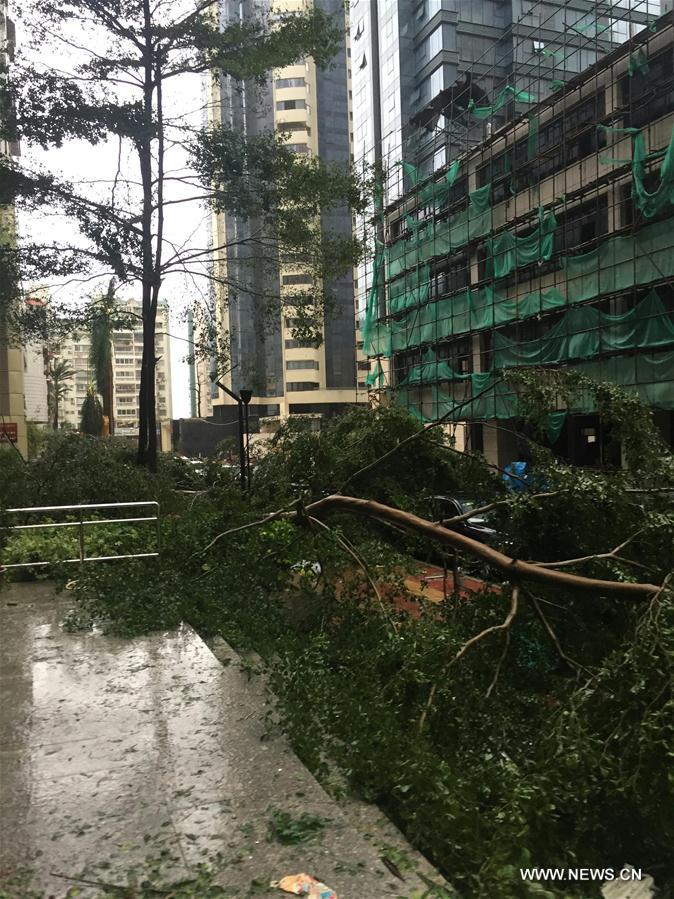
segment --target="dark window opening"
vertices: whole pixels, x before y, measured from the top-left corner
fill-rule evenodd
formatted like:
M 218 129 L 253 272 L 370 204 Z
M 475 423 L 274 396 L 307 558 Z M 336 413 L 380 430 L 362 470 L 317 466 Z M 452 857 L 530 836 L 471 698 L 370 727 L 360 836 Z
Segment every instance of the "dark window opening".
M 632 76 L 625 74 L 620 80 L 620 98 L 622 106 L 626 107 L 625 125 L 629 127 L 640 127 L 659 118 L 674 109 L 674 49 L 670 46 L 663 52 L 656 54 L 648 60 L 648 73 L 635 72 Z

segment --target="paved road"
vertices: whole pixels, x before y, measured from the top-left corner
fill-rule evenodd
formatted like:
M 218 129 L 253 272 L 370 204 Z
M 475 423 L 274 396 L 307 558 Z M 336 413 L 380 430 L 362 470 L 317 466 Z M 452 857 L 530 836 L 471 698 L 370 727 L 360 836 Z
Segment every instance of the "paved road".
M 0 883 L 17 899 L 32 895 L 62 897 L 73 883 L 55 875 L 126 885 L 134 874 L 165 883 L 192 877 L 198 864 L 221 860 L 217 881 L 237 896 L 283 894 L 258 888 L 286 874 L 307 871 L 320 877 L 344 899 L 412 896 L 423 883 L 408 874 L 405 883 L 395 879 L 380 861 L 379 836 L 359 833 L 289 749 L 279 734 L 266 738 L 263 716 L 268 709 L 263 690 L 241 673 L 236 656 L 224 667 L 190 628 L 128 641 L 94 634 L 66 634 L 60 625 L 65 606 L 45 585 L 17 585 L 0 593 L 1 689 L 0 752 Z M 287 847 L 266 839 L 272 811 L 309 812 L 329 819 L 318 841 Z M 84 886 L 83 896 L 98 896 L 98 888 Z

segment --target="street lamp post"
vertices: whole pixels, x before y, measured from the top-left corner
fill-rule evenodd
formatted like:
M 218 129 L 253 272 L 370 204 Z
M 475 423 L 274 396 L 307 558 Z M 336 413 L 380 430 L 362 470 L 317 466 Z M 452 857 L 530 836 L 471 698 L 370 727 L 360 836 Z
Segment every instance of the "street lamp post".
M 249 490 L 250 482 L 249 426 L 248 419 L 248 406 L 252 397 L 252 391 L 243 388 L 240 395 L 236 394 L 217 379 L 216 374 L 212 372 L 211 380 L 229 396 L 237 402 L 238 408 L 240 477 L 242 490 Z

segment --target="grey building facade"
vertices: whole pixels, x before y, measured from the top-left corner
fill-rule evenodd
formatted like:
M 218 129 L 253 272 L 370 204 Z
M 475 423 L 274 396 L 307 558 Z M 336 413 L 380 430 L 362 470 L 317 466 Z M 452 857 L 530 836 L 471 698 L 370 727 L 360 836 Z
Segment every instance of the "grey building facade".
M 465 152 L 523 108 L 516 101 L 517 90 L 532 94 L 539 101 L 631 36 L 630 28 L 641 27 L 661 12 L 660 0 L 619 0 L 611 5 L 610 18 L 600 5 L 586 0 L 395 0 L 352 0 L 350 7 L 350 34 L 353 58 L 354 150 L 355 160 L 382 161 L 387 171 L 385 200 L 392 203 L 408 185 L 396 163 L 404 159 L 416 165 L 422 177 L 445 166 L 457 152 Z M 471 102 L 488 105 L 496 102 L 505 88 L 512 89 L 501 109 L 487 121 L 466 125 L 450 112 Z
M 356 401 L 356 363 L 353 278 L 350 272 L 324 286 L 332 301 L 325 315 L 322 346 L 316 347 L 293 337 L 292 286 L 307 283 L 301 271 L 279 260 L 261 260 L 247 249 L 245 240 L 260 227 L 257 222 L 229 214 L 217 216 L 214 226 L 215 265 L 227 275 L 226 302 L 222 290 L 218 302 L 222 329 L 228 333 L 231 350 L 232 371 L 225 379 L 236 393 L 244 387 L 253 390 L 253 415 L 284 418 L 293 414 L 326 414 Z M 276 130 L 290 133 L 286 144 L 299 155 L 318 155 L 323 160 L 348 166 L 351 156 L 349 106 L 349 62 L 345 38 L 329 69 L 319 70 L 310 58 L 297 65 L 274 71 L 264 85 L 243 84 L 221 76 L 213 98 L 214 118 L 250 137 Z M 350 210 L 338 209 L 322 213 L 321 224 L 325 231 L 349 236 L 353 233 Z M 221 1 L 220 12 L 222 24 L 261 14 L 259 4 Z M 342 0 L 315 0 L 315 4 L 337 20 L 345 21 Z M 269 315 L 269 295 L 276 289 L 279 315 Z M 291 0 L 281 5 L 285 11 L 304 8 L 299 1 Z M 213 404 L 227 406 L 230 400 L 222 393 Z

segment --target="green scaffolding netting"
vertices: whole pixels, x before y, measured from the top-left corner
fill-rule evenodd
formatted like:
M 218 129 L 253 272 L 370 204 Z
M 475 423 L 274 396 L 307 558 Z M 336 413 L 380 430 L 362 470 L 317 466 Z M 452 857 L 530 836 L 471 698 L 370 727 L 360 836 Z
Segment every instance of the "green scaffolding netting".
M 386 254 L 388 278 L 392 279 L 407 269 L 415 267 L 437 255 L 445 255 L 466 245 L 472 240 L 485 236 L 491 231 L 492 219 L 490 200 L 491 196 L 491 185 L 489 184 L 470 193 L 468 207 L 462 211 L 441 222 L 412 223 L 411 218 L 408 223 L 413 236 L 406 240 L 399 240 L 387 249 Z
M 488 272 L 496 278 L 503 278 L 516 268 L 528 265 L 534 262 L 548 260 L 552 257 L 554 242 L 554 233 L 558 222 L 552 210 L 546 214 L 541 207 L 539 213 L 539 226 L 530 234 L 522 237 L 511 231 L 502 232 L 495 237 L 487 240 L 488 266 Z
M 426 382 L 440 381 L 444 380 L 451 381 L 471 381 L 474 391 L 485 389 L 492 373 L 460 373 L 455 370 L 444 360 L 438 359 L 435 352 L 429 347 L 423 354 L 421 363 L 412 367 L 400 385 L 409 386 Z
M 385 323 L 376 323 L 376 301 L 367 303 L 375 314 L 369 327 L 362 330 L 369 338 L 368 355 L 387 355 L 414 347 L 448 338 L 529 318 L 609 294 L 674 276 L 674 218 L 649 225 L 632 235 L 610 238 L 593 251 L 581 256 L 562 257 L 561 265 L 566 277 L 565 295 L 556 287 L 534 291 L 515 298 L 504 297 L 490 287 L 467 289 L 446 298 L 419 305 L 418 297 L 424 294 L 421 287 L 426 267 L 388 285 L 396 304 L 390 310 L 397 313 L 411 309 L 404 317 Z
M 651 218 L 662 211 L 665 207 L 674 203 L 674 128 L 665 155 L 660 168 L 660 177 L 658 187 L 653 192 L 648 192 L 644 185 L 644 181 L 646 173 L 645 163 L 647 159 L 644 137 L 641 130 L 633 136 L 633 188 L 637 206 L 645 218 Z
M 393 164 L 402 167 L 404 172 L 409 178 L 412 185 L 416 186 L 419 180 L 419 176 L 417 167 L 412 164 L 402 160 L 401 160 Z
M 426 303 L 429 297 L 430 279 L 429 265 L 425 264 L 408 273 L 403 277 L 390 283 L 388 295 L 390 313 L 395 314 L 409 307 Z
M 509 300 L 499 296 L 490 286 L 473 290 L 467 289 L 450 297 L 430 303 L 408 314 L 402 319 L 390 323 L 390 345 L 393 353 L 415 346 L 436 342 L 442 339 L 504 324 L 564 307 L 567 301 L 556 288 L 532 292 L 516 299 Z
M 519 411 L 517 397 L 494 373 L 480 373 L 478 382 L 471 379 L 476 376 L 461 375 L 460 395 L 448 388 L 403 385 L 394 392 L 394 399 L 421 421 L 427 422 L 445 418 L 449 421 L 511 419 L 517 416 Z M 610 381 L 639 396 L 644 401 L 660 409 L 674 410 L 674 393 L 671 389 L 671 382 L 674 378 L 674 352 L 618 356 L 575 365 L 574 369 L 597 381 Z M 584 394 L 573 401 L 569 409 L 557 410 L 548 416 L 547 431 L 552 443 L 559 437 L 568 412 L 589 413 L 596 410 L 593 396 Z M 466 380 L 471 383 L 471 394 L 467 393 Z
M 674 319 L 666 311 L 656 291 L 651 291 L 646 298 L 626 313 L 615 315 L 604 313 L 593 307 L 585 306 L 571 309 L 546 334 L 526 342 L 514 342 L 501 333 L 495 333 L 493 343 L 495 368 L 558 363 L 574 359 L 589 359 L 603 353 L 632 349 L 663 346 L 674 343 Z
M 639 73 L 645 76 L 649 71 L 649 66 L 648 59 L 642 48 L 635 53 L 630 55 L 627 70 L 630 77 L 634 76 L 635 74 Z
M 418 199 L 421 206 L 440 206 L 447 202 L 449 193 L 457 178 L 460 168 L 460 160 L 456 160 L 451 165 L 441 181 L 437 182 L 434 181 L 421 189 L 418 194 Z
M 617 293 L 637 285 L 645 285 L 674 275 L 674 217 L 647 226 L 635 233 L 611 238 L 604 241 L 594 250 L 578 256 L 566 256 L 561 258 L 561 265 L 566 277 L 566 291 L 568 304 L 578 303 L 603 295 Z
M 363 338 L 363 348 L 366 355 L 379 355 L 382 351 L 378 349 L 379 343 L 379 333 L 384 326 L 377 322 L 379 315 L 378 305 L 379 285 L 384 259 L 383 254 L 377 253 L 374 260 L 372 283 L 367 298 L 361 333 Z
M 367 376 L 365 380 L 367 387 L 382 387 L 385 379 L 384 372 L 380 361 L 378 359 L 375 367 Z
M 494 113 L 500 110 L 511 98 L 518 102 L 532 104 L 538 102 L 538 98 L 528 92 L 523 90 L 519 90 L 509 84 L 501 90 L 496 100 L 492 105 L 484 106 L 477 106 L 471 97 L 467 108 L 470 113 L 477 118 L 484 119 L 491 117 Z
M 655 157 L 659 157 L 662 151 L 646 152 L 645 141 L 642 130 L 638 128 L 621 128 L 598 125 L 599 129 L 607 133 L 616 134 L 628 134 L 632 136 L 632 159 L 616 158 L 605 155 L 599 157 L 600 163 L 608 165 L 632 164 L 633 192 L 636 205 L 645 218 L 651 218 L 660 213 L 668 206 L 674 204 L 674 127 L 660 167 L 660 176 L 657 188 L 650 192 L 645 188 L 646 163 Z

